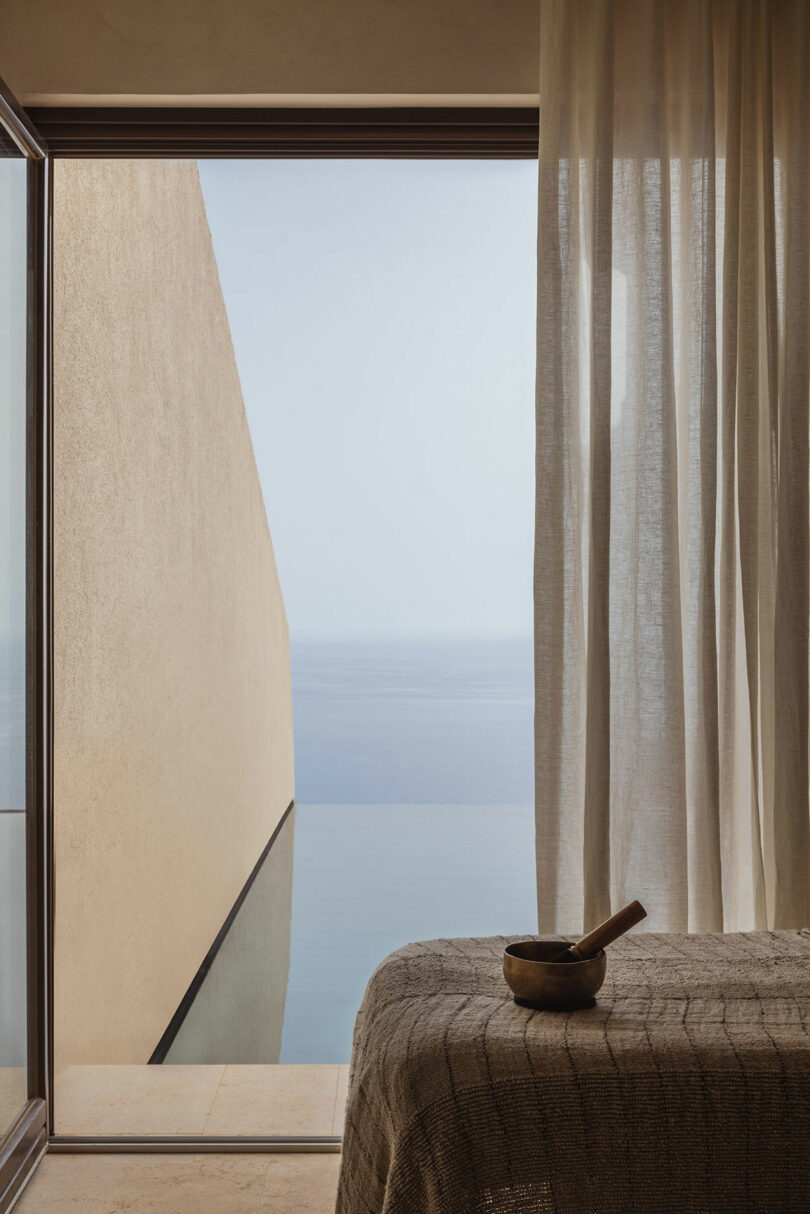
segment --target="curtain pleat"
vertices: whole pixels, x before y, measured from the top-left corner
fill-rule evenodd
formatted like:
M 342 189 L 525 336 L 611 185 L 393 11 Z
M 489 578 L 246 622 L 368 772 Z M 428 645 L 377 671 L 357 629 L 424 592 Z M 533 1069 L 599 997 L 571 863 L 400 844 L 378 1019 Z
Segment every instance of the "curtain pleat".
M 711 931 L 810 924 L 810 804 L 808 798 L 808 641 L 810 637 L 810 512 L 808 446 L 810 391 L 810 183 L 810 15 L 802 0 L 541 0 L 535 601 L 537 870 L 540 930 L 580 930 L 635 896 L 647 905 L 652 929 Z

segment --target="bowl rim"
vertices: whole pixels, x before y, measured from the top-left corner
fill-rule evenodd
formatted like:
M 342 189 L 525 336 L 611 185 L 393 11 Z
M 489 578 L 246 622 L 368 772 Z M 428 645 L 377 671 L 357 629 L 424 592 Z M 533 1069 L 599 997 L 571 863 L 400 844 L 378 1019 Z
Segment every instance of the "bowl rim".
M 512 948 L 527 944 L 552 943 L 557 942 L 552 938 L 529 938 L 517 940 L 504 947 L 504 958 L 532 966 L 545 967 L 551 967 L 569 970 L 572 966 L 577 967 L 590 964 L 598 960 L 605 955 L 604 949 L 600 949 L 594 956 L 580 960 L 558 962 L 551 960 L 547 961 L 523 957 L 511 952 Z M 561 949 L 571 946 L 564 941 L 560 941 Z

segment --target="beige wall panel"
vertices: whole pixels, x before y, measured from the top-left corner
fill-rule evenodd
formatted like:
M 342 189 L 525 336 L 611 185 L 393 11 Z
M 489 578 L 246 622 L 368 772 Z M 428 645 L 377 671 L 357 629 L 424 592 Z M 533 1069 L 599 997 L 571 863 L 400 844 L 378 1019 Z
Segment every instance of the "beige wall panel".
M 66 94 L 304 94 L 308 93 L 459 94 L 536 93 L 538 68 L 538 0 L 262 0 L 22 0 L 4 0 L 0 9 L 0 73 L 21 98 Z
M 55 635 L 56 1064 L 146 1061 L 293 794 L 293 757 L 287 625 L 196 166 L 191 162 L 57 162 L 55 192 Z

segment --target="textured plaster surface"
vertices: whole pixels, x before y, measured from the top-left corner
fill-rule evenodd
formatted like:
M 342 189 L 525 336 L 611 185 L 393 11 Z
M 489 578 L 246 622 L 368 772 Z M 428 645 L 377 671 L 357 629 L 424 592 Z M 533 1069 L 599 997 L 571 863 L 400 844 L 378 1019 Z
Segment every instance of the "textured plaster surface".
M 61 161 L 55 165 L 55 941 L 56 1063 L 146 1062 L 294 792 L 287 624 L 196 167 L 193 162 Z

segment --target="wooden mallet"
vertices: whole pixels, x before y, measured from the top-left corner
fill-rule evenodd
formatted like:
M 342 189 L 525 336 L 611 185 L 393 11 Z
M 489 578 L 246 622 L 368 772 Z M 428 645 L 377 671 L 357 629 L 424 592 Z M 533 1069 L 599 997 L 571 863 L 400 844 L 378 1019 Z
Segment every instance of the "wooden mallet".
M 646 917 L 647 912 L 638 901 L 633 901 L 617 912 L 579 940 L 562 951 L 559 956 L 554 958 L 554 962 L 584 961 L 595 956 L 608 945 L 624 934 L 631 928 Z

